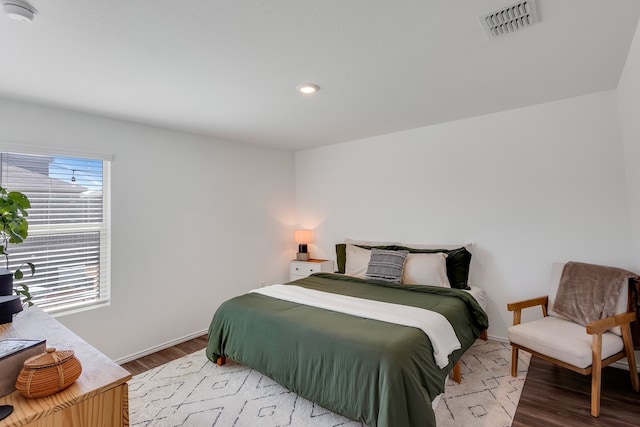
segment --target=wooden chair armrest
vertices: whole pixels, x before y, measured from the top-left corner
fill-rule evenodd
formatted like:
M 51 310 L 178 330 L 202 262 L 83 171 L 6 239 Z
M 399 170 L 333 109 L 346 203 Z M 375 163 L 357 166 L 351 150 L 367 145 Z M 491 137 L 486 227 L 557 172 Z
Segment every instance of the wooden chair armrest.
M 536 306 L 541 305 L 546 307 L 548 303 L 548 296 L 542 296 L 544 297 L 539 297 L 527 300 L 512 303 L 508 303 L 507 306 L 508 311 L 514 311 Z
M 622 314 L 611 317 L 594 321 L 586 325 L 586 329 L 587 333 L 592 335 L 595 334 L 603 333 L 612 328 L 626 324 L 630 324 L 631 322 L 636 321 L 636 312 L 628 312 Z
M 548 296 L 544 296 L 522 301 L 507 304 L 507 309 L 514 312 L 513 317 L 513 326 L 520 324 L 521 320 L 521 314 L 523 309 L 526 308 L 538 306 L 541 306 L 542 312 L 544 317 L 548 316 L 547 315 Z

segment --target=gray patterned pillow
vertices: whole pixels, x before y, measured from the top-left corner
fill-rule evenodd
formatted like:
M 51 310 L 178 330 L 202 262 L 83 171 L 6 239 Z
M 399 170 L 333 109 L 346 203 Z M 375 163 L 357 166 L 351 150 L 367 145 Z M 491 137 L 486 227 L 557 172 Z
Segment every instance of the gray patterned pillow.
M 365 279 L 381 280 L 400 284 L 406 259 L 409 252 L 408 250 L 387 250 L 372 248 L 371 251 L 371 258 L 366 272 Z

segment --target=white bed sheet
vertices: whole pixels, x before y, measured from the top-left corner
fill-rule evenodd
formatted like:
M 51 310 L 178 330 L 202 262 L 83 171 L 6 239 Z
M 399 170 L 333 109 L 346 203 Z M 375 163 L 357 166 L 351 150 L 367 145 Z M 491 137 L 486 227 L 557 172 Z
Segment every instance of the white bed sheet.
M 486 294 L 484 290 L 476 286 L 470 286 L 471 289 L 467 290 L 466 291 L 472 295 L 477 301 L 481 307 L 485 312 L 487 311 L 487 307 Z

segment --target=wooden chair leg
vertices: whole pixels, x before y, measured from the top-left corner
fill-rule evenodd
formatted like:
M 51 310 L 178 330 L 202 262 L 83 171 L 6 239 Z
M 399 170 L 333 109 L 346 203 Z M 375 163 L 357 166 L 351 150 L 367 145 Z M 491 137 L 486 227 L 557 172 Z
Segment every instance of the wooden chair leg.
M 517 377 L 518 364 L 519 350 L 518 348 L 512 346 L 512 359 L 511 370 L 511 374 L 513 377 Z
M 222 365 L 226 364 L 226 358 L 224 357 L 220 357 L 218 358 L 217 358 L 216 362 L 218 366 L 222 366 Z
M 624 324 L 626 325 L 622 325 L 622 333 L 625 350 L 626 357 L 629 365 L 629 370 L 631 378 L 632 388 L 635 392 L 640 392 L 640 381 L 639 381 L 635 357 L 635 353 L 629 324 Z
M 602 371 L 602 333 L 593 334 L 592 353 L 592 376 L 591 399 L 591 414 L 594 418 L 599 416 L 600 408 L 601 377 Z
M 461 377 L 461 365 L 459 360 L 454 366 L 452 370 L 452 378 L 455 382 L 460 383 L 461 383 L 462 378 Z
M 486 330 L 484 330 L 481 335 L 480 338 L 485 341 L 488 341 L 488 331 Z

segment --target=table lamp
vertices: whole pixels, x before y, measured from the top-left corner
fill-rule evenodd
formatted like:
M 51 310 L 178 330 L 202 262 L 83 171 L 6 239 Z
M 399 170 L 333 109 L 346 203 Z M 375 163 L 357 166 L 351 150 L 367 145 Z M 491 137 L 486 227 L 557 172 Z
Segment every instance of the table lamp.
M 295 230 L 294 236 L 294 240 L 298 245 L 298 252 L 295 260 L 304 261 L 309 261 L 310 257 L 307 244 L 313 241 L 313 230 Z

